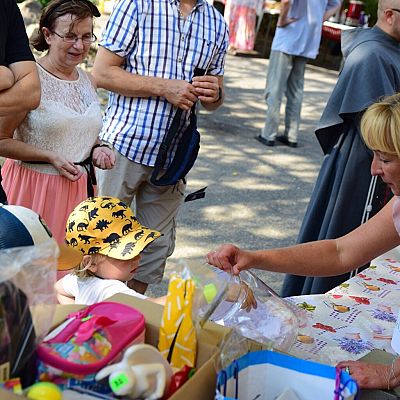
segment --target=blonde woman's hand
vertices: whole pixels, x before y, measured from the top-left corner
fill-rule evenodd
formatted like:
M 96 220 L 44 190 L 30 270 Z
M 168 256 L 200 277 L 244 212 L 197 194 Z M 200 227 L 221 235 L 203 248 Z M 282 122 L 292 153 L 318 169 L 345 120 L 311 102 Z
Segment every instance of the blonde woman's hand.
M 231 273 L 234 275 L 238 275 L 241 270 L 247 269 L 251 267 L 253 262 L 251 256 L 251 252 L 243 250 L 231 244 L 224 244 L 215 251 L 208 253 L 206 257 L 208 264 L 212 265 L 220 269 Z

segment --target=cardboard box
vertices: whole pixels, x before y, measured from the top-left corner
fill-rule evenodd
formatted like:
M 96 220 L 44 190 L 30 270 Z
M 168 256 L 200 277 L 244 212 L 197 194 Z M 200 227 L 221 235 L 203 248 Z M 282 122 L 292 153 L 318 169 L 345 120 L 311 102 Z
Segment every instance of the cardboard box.
M 198 333 L 198 344 L 197 353 L 196 372 L 191 379 L 170 398 L 172 400 L 203 400 L 214 399 L 216 382 L 216 375 L 215 364 L 218 347 L 224 336 L 231 330 L 207 321 L 202 330 Z M 146 333 L 145 342 L 157 347 L 159 329 L 162 317 L 163 307 L 157 304 L 130 296 L 119 294 L 112 297 L 107 300 L 123 303 L 131 306 L 139 310 L 145 315 L 146 323 Z M 54 326 L 59 325 L 69 313 L 77 311 L 85 306 L 78 305 L 58 305 L 54 317 Z M 0 389 L 0 399 L 15 400 L 21 399 L 21 397 Z

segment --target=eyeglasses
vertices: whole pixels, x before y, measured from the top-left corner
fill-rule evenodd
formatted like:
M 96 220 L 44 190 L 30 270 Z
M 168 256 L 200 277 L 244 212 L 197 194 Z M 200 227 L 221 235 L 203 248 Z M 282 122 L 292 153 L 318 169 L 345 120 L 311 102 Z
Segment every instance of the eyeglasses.
M 389 10 L 393 11 L 400 12 L 400 9 L 394 8 L 390 8 Z
M 55 34 L 62 39 L 63 39 L 64 42 L 69 43 L 77 43 L 79 39 L 81 39 L 83 43 L 88 44 L 96 42 L 97 38 L 95 34 L 91 33 L 92 34 L 87 34 L 80 36 L 78 36 L 72 33 L 67 33 L 67 34 L 63 36 L 54 31 L 51 32 Z

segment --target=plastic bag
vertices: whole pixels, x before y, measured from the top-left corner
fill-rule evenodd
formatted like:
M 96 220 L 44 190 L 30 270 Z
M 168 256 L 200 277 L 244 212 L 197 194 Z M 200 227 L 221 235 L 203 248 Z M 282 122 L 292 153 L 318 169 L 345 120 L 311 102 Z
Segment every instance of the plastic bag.
M 210 317 L 211 320 L 219 324 L 230 327 L 235 327 L 242 336 L 252 339 L 263 344 L 281 351 L 289 351 L 297 339 L 298 331 L 302 314 L 301 310 L 292 305 L 281 298 L 267 285 L 251 272 L 247 271 L 241 272 L 240 277 L 233 278 L 230 274 L 222 271 L 218 271 L 219 279 L 231 281 L 234 279 L 238 280 L 244 287 L 248 287 L 250 291 L 241 294 L 243 301 L 234 302 L 222 301 Z M 250 293 L 254 296 L 257 304 L 254 308 L 243 307 Z
M 4 379 L 20 377 L 24 387 L 34 382 L 36 362 L 35 364 L 34 354 L 37 343 L 41 340 L 48 331 L 52 322 L 56 301 L 54 286 L 56 279 L 56 270 L 58 251 L 58 246 L 54 240 L 49 240 L 39 245 L 0 250 L 0 367 Z
M 227 301 L 231 306 L 235 303 L 236 307 L 229 308 L 227 316 L 230 317 L 230 312 L 234 313 L 238 309 L 245 304 L 247 296 L 246 291 L 239 280 L 229 274 L 223 273 L 217 269 L 203 263 L 192 261 L 189 263 L 185 260 L 181 259 L 175 267 L 167 271 L 168 277 L 177 275 L 185 279 L 190 279 L 194 281 L 195 285 L 195 290 L 193 298 L 192 317 L 195 324 L 202 326 L 209 318 L 221 302 Z
M 180 260 L 178 265 L 173 272 L 187 279 L 193 279 L 196 287 L 193 300 L 193 320 L 200 326 L 209 319 L 219 324 L 230 327 L 235 327 L 241 335 L 282 351 L 288 351 L 296 340 L 302 311 L 279 297 L 275 292 L 251 272 L 243 271 L 239 277 L 210 266 L 206 264 L 202 264 L 191 261 L 190 264 L 184 260 Z

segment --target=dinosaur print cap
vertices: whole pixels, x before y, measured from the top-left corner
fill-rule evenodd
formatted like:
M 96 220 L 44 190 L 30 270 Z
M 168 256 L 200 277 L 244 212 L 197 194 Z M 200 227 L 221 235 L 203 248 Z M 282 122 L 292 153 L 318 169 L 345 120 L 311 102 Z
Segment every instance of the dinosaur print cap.
M 67 245 L 82 252 L 85 255 L 92 255 L 98 253 L 120 260 L 126 260 L 134 258 L 139 254 L 151 243 L 162 235 L 158 231 L 142 226 L 134 215 L 130 207 L 117 198 L 111 197 L 93 197 L 86 200 L 77 205 L 68 218 L 66 228 L 66 241 Z

